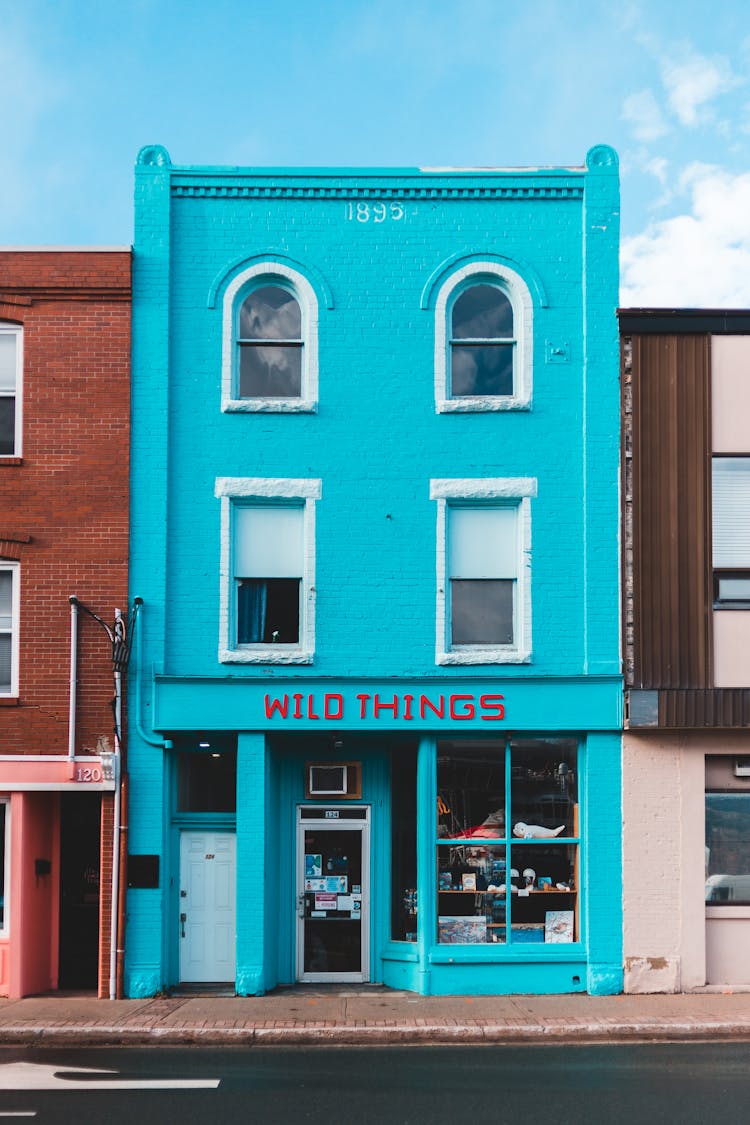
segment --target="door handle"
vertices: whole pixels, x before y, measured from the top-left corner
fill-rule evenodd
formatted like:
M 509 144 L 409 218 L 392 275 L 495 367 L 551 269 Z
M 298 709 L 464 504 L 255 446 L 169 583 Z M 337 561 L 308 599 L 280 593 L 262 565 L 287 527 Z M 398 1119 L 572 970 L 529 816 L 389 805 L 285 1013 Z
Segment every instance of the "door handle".
M 187 913 L 180 913 L 181 934 L 181 938 L 185 938 L 186 934 L 185 933 L 185 925 L 187 918 Z
M 304 918 L 305 914 L 305 896 L 304 892 L 297 895 L 297 914 L 299 918 Z

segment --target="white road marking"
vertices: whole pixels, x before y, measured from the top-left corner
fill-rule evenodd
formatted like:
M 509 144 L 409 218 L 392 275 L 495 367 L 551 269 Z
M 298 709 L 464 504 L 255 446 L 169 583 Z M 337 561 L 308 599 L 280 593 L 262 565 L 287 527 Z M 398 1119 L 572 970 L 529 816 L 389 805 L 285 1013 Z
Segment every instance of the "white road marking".
M 37 1115 L 37 1111 L 29 1110 L 31 1111 L 0 1111 L 0 1118 L 21 1117 L 34 1117 Z
M 221 1079 L 128 1079 L 108 1076 L 117 1075 L 116 1071 L 93 1068 L 70 1067 L 24 1062 L 0 1064 L 0 1090 L 88 1090 L 165 1089 L 216 1089 Z M 98 1076 L 90 1078 L 77 1078 L 78 1075 Z

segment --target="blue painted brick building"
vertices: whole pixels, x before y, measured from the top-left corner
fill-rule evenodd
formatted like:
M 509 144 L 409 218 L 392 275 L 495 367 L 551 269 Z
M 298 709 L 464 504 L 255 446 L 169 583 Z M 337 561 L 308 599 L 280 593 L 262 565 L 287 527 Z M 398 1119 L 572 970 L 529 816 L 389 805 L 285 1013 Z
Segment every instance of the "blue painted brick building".
M 126 990 L 135 997 L 178 983 L 230 982 L 244 995 L 297 981 L 372 981 L 425 993 L 614 992 L 622 987 L 618 531 L 617 156 L 607 147 L 591 149 L 585 167 L 519 170 L 281 170 L 174 166 L 163 147 L 142 149 L 136 168 L 131 593 L 144 600 L 130 682 L 130 855 L 129 879 Z

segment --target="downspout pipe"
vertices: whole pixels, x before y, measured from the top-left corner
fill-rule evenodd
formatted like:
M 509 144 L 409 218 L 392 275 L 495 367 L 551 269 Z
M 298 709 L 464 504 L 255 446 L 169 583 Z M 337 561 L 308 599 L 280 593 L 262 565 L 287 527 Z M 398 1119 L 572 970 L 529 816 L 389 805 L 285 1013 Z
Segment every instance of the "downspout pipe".
M 76 745 L 77 680 L 78 628 L 78 598 L 73 594 L 69 597 L 70 609 L 70 664 L 68 752 L 69 771 L 73 771 Z

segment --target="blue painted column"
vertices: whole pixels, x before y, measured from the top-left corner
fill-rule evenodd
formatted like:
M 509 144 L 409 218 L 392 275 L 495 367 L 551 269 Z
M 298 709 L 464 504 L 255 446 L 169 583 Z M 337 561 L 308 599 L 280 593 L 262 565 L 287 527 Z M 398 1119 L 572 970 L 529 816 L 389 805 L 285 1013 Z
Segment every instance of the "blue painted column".
M 418 893 L 417 942 L 419 958 L 417 990 L 422 994 L 430 995 L 430 974 L 429 951 L 434 943 L 433 922 L 436 912 L 435 840 L 436 836 L 436 740 L 432 737 L 424 737 L 419 742 L 417 762 L 417 889 Z
M 588 935 L 588 974 L 587 991 L 591 994 L 615 994 L 623 990 L 622 932 L 622 828 L 621 805 L 621 737 L 619 732 L 588 734 L 586 751 L 587 777 L 585 834 L 587 859 L 587 870 L 582 889 L 585 900 Z
M 260 995 L 275 984 L 275 980 L 269 980 L 269 952 L 267 940 L 270 906 L 278 896 L 275 876 L 269 869 L 267 849 L 269 823 L 269 766 L 267 760 L 265 735 L 261 733 L 239 733 L 237 750 L 237 929 L 236 952 L 236 990 L 238 995 Z

